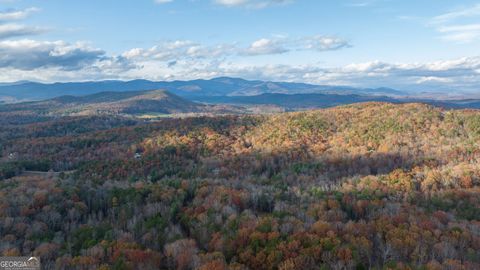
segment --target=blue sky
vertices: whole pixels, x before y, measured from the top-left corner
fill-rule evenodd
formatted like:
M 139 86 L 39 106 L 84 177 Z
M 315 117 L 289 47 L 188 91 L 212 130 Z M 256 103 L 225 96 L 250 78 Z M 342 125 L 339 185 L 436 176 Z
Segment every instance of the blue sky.
M 480 73 L 480 1 L 412 0 L 172 0 L 90 0 L 76 1 L 54 0 L 0 0 L 0 81 L 32 80 L 45 82 L 143 78 L 157 80 L 191 79 L 230 76 L 258 79 L 375 87 L 384 86 L 419 91 L 479 91 Z

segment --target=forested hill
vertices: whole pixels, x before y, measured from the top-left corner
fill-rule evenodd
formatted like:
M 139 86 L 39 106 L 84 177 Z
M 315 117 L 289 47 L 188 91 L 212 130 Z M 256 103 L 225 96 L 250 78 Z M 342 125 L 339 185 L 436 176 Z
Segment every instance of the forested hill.
M 126 114 L 159 113 L 167 114 L 176 113 L 195 113 L 205 111 L 207 106 L 193 102 L 182 98 L 164 90 L 151 90 L 149 91 L 111 92 L 103 92 L 85 96 L 63 96 L 48 100 L 43 101 L 8 104 L 0 106 L 0 112 L 10 112 L 14 111 L 21 112 L 30 112 L 34 114 L 52 115 L 56 116 L 63 115 L 84 115 L 107 114 Z
M 0 254 L 7 256 L 26 254 L 40 256 L 45 267 L 64 269 L 397 269 L 480 269 L 480 112 L 475 110 L 445 110 L 422 104 L 365 103 L 321 110 L 268 115 L 225 116 L 166 119 L 147 124 L 119 117 L 66 117 L 34 124 L 3 123 L 0 127 L 1 162 L 0 179 Z

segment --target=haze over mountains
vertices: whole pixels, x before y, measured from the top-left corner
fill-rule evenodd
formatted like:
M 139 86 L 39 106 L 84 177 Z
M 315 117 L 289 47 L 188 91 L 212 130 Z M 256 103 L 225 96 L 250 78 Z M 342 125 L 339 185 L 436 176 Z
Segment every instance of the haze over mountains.
M 442 96 L 428 96 L 387 88 L 357 88 L 342 86 L 327 86 L 285 82 L 251 81 L 237 78 L 221 77 L 208 80 L 177 81 L 167 82 L 157 82 L 145 80 L 121 81 L 108 81 L 46 84 L 30 82 L 20 82 L 0 85 L 0 99 L 7 105 L 0 107 L 0 111 L 32 111 L 36 113 L 60 115 L 125 114 L 144 114 L 149 113 L 160 114 L 197 113 L 227 113 L 252 112 L 251 107 L 260 106 L 253 112 L 271 112 L 273 105 L 274 111 L 283 110 L 290 111 L 329 107 L 362 102 L 383 102 L 400 103 L 417 102 L 426 103 L 449 108 L 480 108 L 480 99 L 464 99 L 452 100 Z
M 136 91 L 163 89 L 180 96 L 186 97 L 211 96 L 251 96 L 269 93 L 294 94 L 319 93 L 328 94 L 334 93 L 339 94 L 377 95 L 398 96 L 406 96 L 411 94 L 406 92 L 387 88 L 358 88 L 343 86 L 316 85 L 300 83 L 276 82 L 253 80 L 253 81 L 236 78 L 222 77 L 209 80 L 173 81 L 169 82 L 165 81 L 157 82 L 146 80 L 118 81 L 104 81 L 60 83 L 45 84 L 33 82 L 21 82 L 5 84 L 0 84 L 0 99 L 21 100 L 41 100 L 66 95 L 80 96 L 109 91 L 113 92 Z

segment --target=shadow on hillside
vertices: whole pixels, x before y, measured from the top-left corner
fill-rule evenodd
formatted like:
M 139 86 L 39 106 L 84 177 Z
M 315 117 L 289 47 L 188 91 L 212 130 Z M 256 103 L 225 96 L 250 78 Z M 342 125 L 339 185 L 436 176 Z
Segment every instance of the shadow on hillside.
M 305 157 L 293 158 L 290 152 L 273 154 L 256 154 L 236 156 L 219 162 L 213 170 L 219 176 L 229 178 L 247 178 L 251 176 L 284 179 L 288 182 L 296 182 L 298 178 L 309 179 L 322 182 L 327 181 L 337 182 L 343 178 L 347 177 L 375 175 L 380 175 L 387 174 L 397 169 L 410 170 L 414 167 L 427 165 L 430 167 L 435 167 L 440 165 L 441 161 L 433 159 L 427 158 L 421 155 L 402 155 L 398 153 L 378 153 L 374 152 L 363 155 L 348 155 L 340 157 L 329 156 Z M 209 175 L 213 177 L 216 175 Z
M 158 180 L 170 177 L 177 177 L 185 179 L 206 178 L 228 179 L 232 180 L 265 179 L 287 184 L 301 181 L 314 182 L 338 182 L 345 177 L 387 174 L 397 169 L 409 170 L 413 167 L 427 165 L 433 168 L 445 161 L 429 159 L 417 149 L 412 149 L 409 154 L 371 152 L 363 154 L 325 154 L 313 156 L 309 152 L 307 147 L 285 148 L 277 147 L 276 152 L 268 153 L 252 150 L 251 146 L 245 145 L 245 149 L 236 150 L 220 145 L 221 150 L 217 154 L 209 155 L 202 142 L 202 135 L 206 132 L 204 128 L 224 135 L 234 140 L 238 135 L 229 132 L 243 132 L 241 127 L 256 126 L 259 118 L 251 117 L 228 116 L 220 118 L 203 117 L 182 119 L 167 119 L 154 123 L 114 128 L 108 131 L 92 131 L 79 136 L 70 136 L 60 139 L 51 137 L 57 133 L 66 134 L 80 125 L 84 127 L 90 123 L 92 127 L 104 123 L 86 119 L 71 122 L 65 129 L 50 128 L 51 132 L 42 132 L 36 142 L 35 147 L 26 147 L 24 143 L 26 135 L 8 141 L 4 154 L 14 153 L 24 160 L 43 160 L 50 161 L 47 170 L 62 171 L 82 168 L 87 178 L 97 174 L 100 180 L 153 179 Z M 148 137 L 154 140 L 163 132 L 174 132 L 179 135 L 190 134 L 193 142 L 199 141 L 194 145 L 170 145 L 166 147 L 159 146 L 153 151 L 143 153 L 142 149 L 138 150 L 137 146 Z M 140 158 L 135 157 L 136 151 L 142 151 Z M 43 126 L 36 124 L 28 128 L 33 129 Z M 43 136 L 49 136 L 48 140 L 40 140 Z M 117 126 L 109 121 L 108 125 Z

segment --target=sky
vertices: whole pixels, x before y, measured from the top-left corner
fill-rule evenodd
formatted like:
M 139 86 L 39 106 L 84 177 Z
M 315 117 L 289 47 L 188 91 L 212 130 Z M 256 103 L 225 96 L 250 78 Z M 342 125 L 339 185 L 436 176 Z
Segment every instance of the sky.
M 88 0 L 76 1 L 54 0 L 0 0 L 0 83 L 24 80 L 47 82 L 83 81 L 115 79 L 186 80 L 228 76 L 254 79 L 363 87 L 386 87 L 415 91 L 480 92 L 480 1 L 452 0 Z

